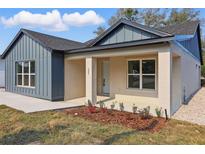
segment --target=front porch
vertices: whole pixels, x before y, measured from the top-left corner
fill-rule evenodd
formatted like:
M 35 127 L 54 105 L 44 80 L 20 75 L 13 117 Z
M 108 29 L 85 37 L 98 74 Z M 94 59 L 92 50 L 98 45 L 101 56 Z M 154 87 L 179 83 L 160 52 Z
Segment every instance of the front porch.
M 171 97 L 175 97 L 175 101 L 179 101 L 180 94 L 176 97 L 172 95 L 172 89 L 176 92 L 180 85 L 180 69 L 179 56 L 171 52 L 167 46 L 154 46 L 152 47 L 142 47 L 137 49 L 133 49 L 120 50 L 119 52 L 110 50 L 110 51 L 94 54 L 90 53 L 70 56 L 65 58 L 65 99 L 66 101 L 86 103 L 89 99 L 94 104 L 98 105 L 98 101 L 104 101 L 107 108 L 110 108 L 111 103 L 116 103 L 115 109 L 119 109 L 119 103 L 124 103 L 125 111 L 132 112 L 133 103 L 140 109 L 150 106 L 152 115 L 155 115 L 155 108 L 160 107 L 168 110 L 168 115 L 172 114 Z M 171 82 L 175 83 L 173 86 Z

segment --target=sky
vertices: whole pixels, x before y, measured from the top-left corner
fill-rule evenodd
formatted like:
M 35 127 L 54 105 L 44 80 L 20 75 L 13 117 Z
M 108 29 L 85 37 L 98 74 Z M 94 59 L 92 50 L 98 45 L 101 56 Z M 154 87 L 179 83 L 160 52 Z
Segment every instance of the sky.
M 0 9 L 0 54 L 2 53 L 12 40 L 21 28 L 25 28 L 44 33 L 61 37 L 82 42 L 84 42 L 95 37 L 95 34 L 92 32 L 99 26 L 103 26 L 108 27 L 108 21 L 111 16 L 115 14 L 116 9 L 107 9 L 109 8 L 103 9 L 70 9 L 72 8 L 64 9 L 59 9 L 52 8 L 50 9 Z M 205 9 L 196 9 L 200 11 L 200 16 L 205 18 Z

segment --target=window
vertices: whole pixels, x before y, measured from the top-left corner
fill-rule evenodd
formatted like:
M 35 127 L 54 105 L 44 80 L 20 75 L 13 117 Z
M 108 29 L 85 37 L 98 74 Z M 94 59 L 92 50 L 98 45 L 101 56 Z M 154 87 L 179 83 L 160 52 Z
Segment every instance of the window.
M 140 86 L 140 61 L 129 61 L 128 64 L 128 87 L 131 88 L 139 88 Z
M 20 62 L 16 62 L 16 84 L 17 86 L 30 87 L 35 87 L 35 61 L 22 61 Z
M 155 72 L 155 60 L 130 60 L 132 61 L 128 61 L 128 88 L 148 89 L 155 89 L 155 81 L 156 77 Z

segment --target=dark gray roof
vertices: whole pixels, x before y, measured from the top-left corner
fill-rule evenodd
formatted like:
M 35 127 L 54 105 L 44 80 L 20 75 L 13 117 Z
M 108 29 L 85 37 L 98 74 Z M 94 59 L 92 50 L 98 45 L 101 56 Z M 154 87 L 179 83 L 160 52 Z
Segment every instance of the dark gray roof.
M 22 32 L 23 32 L 29 35 L 34 39 L 40 42 L 46 47 L 51 48 L 53 50 L 61 50 L 61 51 L 73 49 L 80 48 L 85 46 L 86 45 L 80 42 L 70 40 L 54 36 L 41 33 L 32 31 L 31 30 L 23 29 L 22 28 Z
M 158 30 L 162 31 L 175 35 L 194 35 L 200 22 L 197 20 L 195 21 L 190 21 L 179 24 L 169 26 L 163 27 L 162 27 Z
M 174 39 L 174 37 L 172 36 L 166 36 L 168 37 L 155 38 L 143 40 L 132 41 L 120 43 L 112 44 L 97 46 L 87 47 L 79 49 L 70 50 L 66 51 L 66 53 L 71 54 L 75 53 L 79 53 L 95 51 L 110 49 L 122 48 L 129 47 L 145 45 L 152 44 L 157 44 L 165 42 L 168 42 Z
M 21 29 L 14 38 L 8 46 L 1 56 L 1 58 L 5 58 L 5 57 L 10 49 L 13 45 L 18 39 L 23 34 L 25 34 L 33 39 L 46 48 L 57 51 L 64 52 L 66 50 L 76 49 L 81 48 L 87 46 L 83 43 L 66 39 L 54 36 L 41 33 L 32 31 L 30 30 L 25 29 Z
M 91 39 L 83 43 L 86 44 L 86 46 L 89 46 L 94 40 L 95 39 Z

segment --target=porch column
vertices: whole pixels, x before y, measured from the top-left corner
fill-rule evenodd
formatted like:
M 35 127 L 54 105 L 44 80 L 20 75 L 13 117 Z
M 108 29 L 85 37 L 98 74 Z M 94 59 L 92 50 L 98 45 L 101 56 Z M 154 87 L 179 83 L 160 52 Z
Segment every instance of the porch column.
M 172 54 L 170 50 L 171 49 L 167 49 L 167 51 L 159 52 L 158 55 L 158 95 L 160 104 L 163 109 L 167 109 L 168 116 L 170 117 L 171 111 L 170 112 L 171 104 L 171 96 L 172 80 L 171 76 L 172 72 Z
M 86 60 L 86 70 L 85 68 L 86 72 L 86 101 L 87 103 L 89 99 L 94 105 L 97 101 L 97 62 L 96 58 L 91 57 L 87 57 Z

